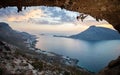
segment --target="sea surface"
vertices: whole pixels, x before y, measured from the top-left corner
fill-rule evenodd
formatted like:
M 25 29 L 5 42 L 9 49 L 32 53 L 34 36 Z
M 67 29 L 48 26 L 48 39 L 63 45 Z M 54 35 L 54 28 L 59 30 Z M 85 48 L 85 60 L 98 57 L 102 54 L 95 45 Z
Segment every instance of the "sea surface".
M 106 66 L 107 66 L 110 61 L 116 59 L 120 54 L 120 40 L 115 40 L 99 41 L 87 41 L 75 39 L 70 38 L 58 37 L 48 36 L 42 35 L 38 35 L 38 41 L 36 45 L 36 47 L 49 52 L 52 52 L 66 56 L 70 56 L 68 57 L 73 58 L 80 60 L 79 61 L 78 65 L 84 68 L 85 68 L 90 71 L 94 72 L 98 72 Z

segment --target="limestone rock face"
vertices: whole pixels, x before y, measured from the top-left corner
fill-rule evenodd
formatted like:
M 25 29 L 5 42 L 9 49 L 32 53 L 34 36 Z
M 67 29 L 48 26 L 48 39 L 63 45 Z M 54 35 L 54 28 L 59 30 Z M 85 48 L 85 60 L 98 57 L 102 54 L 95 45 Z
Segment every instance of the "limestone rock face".
M 107 67 L 101 71 L 98 75 L 120 75 L 120 57 L 119 55 L 118 59 L 111 61 Z
M 18 10 L 19 11 L 17 12 L 22 11 L 22 7 L 33 6 L 43 6 L 41 5 L 48 6 L 56 6 L 70 10 L 80 12 L 85 14 L 89 14 L 95 18 L 96 18 L 97 21 L 104 19 L 108 21 L 109 23 L 113 25 L 113 27 L 119 31 L 120 33 L 120 0 L 0 0 L 0 8 L 5 7 L 3 8 L 10 6 L 17 6 Z

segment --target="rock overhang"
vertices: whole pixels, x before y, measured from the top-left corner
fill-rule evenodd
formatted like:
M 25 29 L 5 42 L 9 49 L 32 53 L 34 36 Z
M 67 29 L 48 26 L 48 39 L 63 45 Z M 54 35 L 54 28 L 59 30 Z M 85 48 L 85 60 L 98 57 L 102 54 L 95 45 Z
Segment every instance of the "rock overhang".
M 99 21 L 103 19 L 104 19 L 109 22 L 109 23 L 113 25 L 114 28 L 120 32 L 120 0 L 0 0 L 0 8 L 4 8 L 10 6 L 10 7 L 15 6 L 18 8 L 18 12 L 21 11 L 22 11 L 22 7 L 26 7 L 25 8 L 29 6 L 55 6 L 63 8 L 68 10 L 80 12 L 86 14 L 88 14 L 95 18 L 96 18 L 97 21 Z

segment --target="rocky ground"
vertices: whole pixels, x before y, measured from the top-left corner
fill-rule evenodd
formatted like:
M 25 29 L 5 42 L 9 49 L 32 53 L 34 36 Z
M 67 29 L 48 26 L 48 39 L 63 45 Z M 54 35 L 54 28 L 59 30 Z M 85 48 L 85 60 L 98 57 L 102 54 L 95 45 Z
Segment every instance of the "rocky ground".
M 31 52 L 25 53 L 27 52 L 21 52 L 21 50 L 15 46 L 12 45 L 4 42 L 0 41 L 0 75 L 93 75 L 92 73 L 82 68 L 75 66 L 64 64 L 60 64 L 63 63 L 63 62 L 60 63 L 51 59 L 52 60 L 48 60 L 49 55 L 50 56 L 54 56 L 51 54 L 49 54 L 48 57 L 45 53 L 44 55 L 42 54 L 38 54 L 44 57 L 44 59 L 38 59 L 42 57 L 36 58 L 38 57 L 33 57 L 35 56 L 33 52 L 32 52 L 33 54 L 29 53 Z M 118 59 L 111 61 L 106 68 L 105 68 L 97 74 L 95 75 L 120 75 L 120 57 L 118 57 Z M 59 62 L 58 58 L 57 59 Z M 62 60 L 61 58 L 60 60 Z
M 26 37 L 23 37 L 27 40 L 27 44 L 25 44 L 30 46 L 31 47 L 24 49 L 18 48 L 18 46 L 12 45 L 6 42 L 2 41 L 0 41 L 0 75 L 92 75 L 94 74 L 90 72 L 85 69 L 82 68 L 77 66 L 77 64 L 78 60 L 67 57 L 53 53 L 49 52 L 43 51 L 34 47 L 35 42 L 35 38 L 32 38 L 32 35 L 30 38 Z M 114 60 L 104 69 L 97 74 L 98 75 L 120 75 L 120 56 L 118 59 Z M 30 35 L 25 33 L 25 35 L 29 36 Z M 15 41 L 14 41 L 15 43 L 17 42 Z M 31 48 L 32 45 L 32 50 Z
M 27 74 L 27 72 L 29 73 L 31 72 L 31 75 L 48 75 L 64 75 L 64 73 L 67 73 L 68 75 L 72 74 L 73 75 L 81 74 L 82 73 L 83 75 L 85 74 L 89 75 L 90 73 L 86 70 L 77 66 L 78 59 L 74 59 L 64 56 L 50 52 L 43 51 L 39 49 L 35 48 L 35 45 L 37 41 L 35 35 L 32 35 L 25 32 L 21 32 L 13 30 L 8 24 L 2 22 L 1 24 L 0 22 L 0 35 L 1 33 L 0 40 L 0 69 L 1 67 L 0 71 L 4 74 L 3 75 L 15 74 L 20 75 L 30 75 L 30 74 Z M 7 40 L 6 38 L 7 36 Z
M 20 49 L 16 47 L 7 43 L 0 41 L 0 75 L 91 75 L 91 73 L 84 69 L 80 68 L 76 66 L 67 65 L 63 64 L 65 65 L 62 65 L 57 62 L 55 63 L 56 62 L 51 62 L 41 59 L 39 59 L 35 57 L 33 56 L 35 55 L 31 56 L 33 55 L 28 53 L 22 52 L 20 51 L 22 50 L 18 50 Z M 48 56 L 44 57 L 44 58 L 48 58 L 46 57 Z

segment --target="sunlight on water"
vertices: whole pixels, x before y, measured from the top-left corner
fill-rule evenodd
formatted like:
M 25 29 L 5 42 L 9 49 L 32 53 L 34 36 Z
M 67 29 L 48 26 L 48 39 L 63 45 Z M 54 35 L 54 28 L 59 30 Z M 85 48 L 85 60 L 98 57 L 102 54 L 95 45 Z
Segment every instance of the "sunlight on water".
M 55 37 L 49 36 L 39 36 L 38 41 L 39 41 L 36 46 L 36 47 L 41 49 L 44 50 L 57 53 L 63 55 L 68 56 L 72 58 L 76 58 L 80 61 L 79 62 L 78 64 L 83 67 L 91 71 L 96 72 L 100 71 L 103 68 L 112 60 L 117 58 L 120 54 L 120 40 L 113 40 L 107 41 L 93 42 L 89 42 L 81 40 L 72 39 L 68 38 Z

